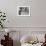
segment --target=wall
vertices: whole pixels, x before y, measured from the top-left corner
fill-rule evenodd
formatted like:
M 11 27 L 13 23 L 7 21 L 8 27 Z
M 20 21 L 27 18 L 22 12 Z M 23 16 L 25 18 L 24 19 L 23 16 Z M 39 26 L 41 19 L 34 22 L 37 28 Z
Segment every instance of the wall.
M 1 9 L 6 12 L 6 13 L 8 20 L 8 21 L 6 25 L 8 27 L 46 27 L 46 7 L 45 3 L 46 5 L 46 0 L 42 1 L 44 0 L 32 0 L 32 4 L 31 5 L 31 0 L 22 0 L 24 1 L 20 0 L 6 0 L 8 1 L 4 0 L 0 0 L 0 9 Z M 31 12 L 31 16 L 29 17 L 18 17 L 17 14 L 17 6 L 21 6 L 22 5 L 30 6 L 31 7 L 32 6 Z

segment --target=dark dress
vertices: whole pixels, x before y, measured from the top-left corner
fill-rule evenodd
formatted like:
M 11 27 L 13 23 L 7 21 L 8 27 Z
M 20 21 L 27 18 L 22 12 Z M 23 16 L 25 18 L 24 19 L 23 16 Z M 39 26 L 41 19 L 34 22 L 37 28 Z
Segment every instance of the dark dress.
M 46 46 L 46 33 L 45 36 L 45 42 L 40 46 Z

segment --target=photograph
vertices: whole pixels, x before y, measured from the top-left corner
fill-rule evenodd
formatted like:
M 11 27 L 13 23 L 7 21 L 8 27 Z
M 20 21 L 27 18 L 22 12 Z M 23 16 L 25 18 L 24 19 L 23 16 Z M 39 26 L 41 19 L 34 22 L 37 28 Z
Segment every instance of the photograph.
M 30 7 L 28 6 L 19 6 L 18 9 L 18 16 L 30 16 Z

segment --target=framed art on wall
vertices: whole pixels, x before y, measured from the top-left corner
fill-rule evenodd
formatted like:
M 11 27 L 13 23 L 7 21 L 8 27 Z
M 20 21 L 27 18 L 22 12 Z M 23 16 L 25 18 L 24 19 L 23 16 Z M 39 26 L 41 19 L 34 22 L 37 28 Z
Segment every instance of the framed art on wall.
M 30 16 L 30 6 L 18 6 L 17 11 L 18 16 Z

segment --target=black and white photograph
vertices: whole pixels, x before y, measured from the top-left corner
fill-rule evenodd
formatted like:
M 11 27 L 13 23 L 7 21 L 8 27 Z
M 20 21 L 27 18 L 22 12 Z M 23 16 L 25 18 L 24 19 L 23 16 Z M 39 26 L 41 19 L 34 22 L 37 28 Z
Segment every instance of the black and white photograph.
M 30 16 L 30 7 L 28 6 L 19 6 L 18 9 L 18 16 Z

